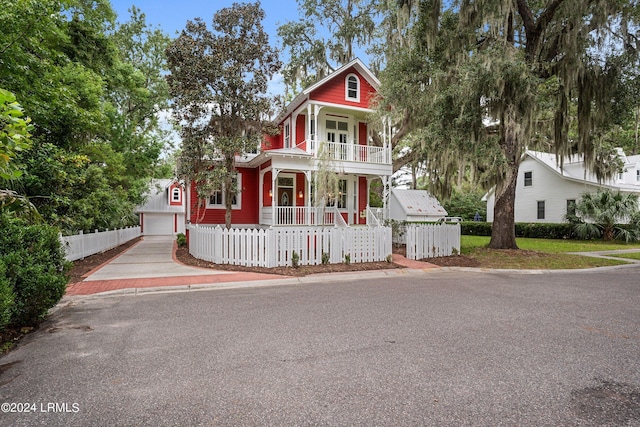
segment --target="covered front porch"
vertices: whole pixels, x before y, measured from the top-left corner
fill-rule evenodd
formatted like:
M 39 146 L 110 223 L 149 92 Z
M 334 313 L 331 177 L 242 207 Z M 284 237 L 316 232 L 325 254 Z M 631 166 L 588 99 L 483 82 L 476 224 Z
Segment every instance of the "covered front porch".
M 387 198 L 383 198 L 384 207 L 380 208 L 371 208 L 369 204 L 369 192 L 371 183 L 374 179 L 381 178 L 384 186 L 388 186 L 388 176 L 382 176 L 350 174 L 340 174 L 339 179 L 339 191 L 329 199 L 319 200 L 315 182 L 315 175 L 317 171 L 308 170 L 302 171 L 290 170 L 267 167 L 260 174 L 260 225 L 267 226 L 326 226 L 345 227 L 355 225 L 381 226 L 386 218 Z

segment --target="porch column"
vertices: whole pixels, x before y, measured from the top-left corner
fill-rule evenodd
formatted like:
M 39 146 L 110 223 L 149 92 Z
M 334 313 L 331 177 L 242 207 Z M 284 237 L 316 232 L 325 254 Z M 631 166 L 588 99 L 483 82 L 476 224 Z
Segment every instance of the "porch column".
M 320 135 L 319 130 L 319 114 L 322 107 L 322 106 L 317 105 L 313 105 L 314 109 L 314 120 L 315 124 L 314 129 L 315 129 L 314 144 L 315 149 L 314 152 L 317 153 L 319 149 L 320 140 L 319 135 Z
M 263 170 L 259 172 L 259 209 L 258 224 L 262 224 L 262 211 L 264 207 L 263 201 L 264 193 L 264 174 L 267 173 Z
M 313 134 L 311 133 L 312 125 L 312 105 L 308 103 L 307 108 L 307 127 L 306 138 L 307 142 L 306 146 L 307 152 L 311 152 L 312 154 L 315 150 L 315 147 L 313 141 Z
M 383 151 L 386 162 L 390 162 L 389 154 L 390 150 L 389 151 L 390 140 L 389 142 L 390 134 L 390 119 L 386 116 L 382 117 L 383 125 Z
M 311 196 L 312 198 L 311 189 L 311 171 L 304 171 L 305 176 L 306 190 L 307 197 L 306 206 L 306 212 L 307 210 L 306 218 L 305 220 L 307 225 L 311 225 Z
M 272 168 L 272 185 L 271 196 L 272 218 L 272 226 L 277 225 L 276 222 L 276 211 L 275 200 L 277 200 L 277 190 L 276 186 L 277 180 L 277 176 L 280 171 L 279 169 Z
M 383 187 L 383 220 L 384 220 L 388 219 L 387 215 L 388 203 L 389 195 L 390 191 L 388 187 L 389 183 L 389 177 L 387 176 L 382 176 L 381 179 L 382 179 Z

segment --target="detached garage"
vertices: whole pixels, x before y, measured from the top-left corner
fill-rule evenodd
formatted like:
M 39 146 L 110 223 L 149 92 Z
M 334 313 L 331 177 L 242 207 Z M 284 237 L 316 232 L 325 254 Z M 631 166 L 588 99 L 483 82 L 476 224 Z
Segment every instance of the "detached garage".
M 138 214 L 143 235 L 174 235 L 180 233 L 185 233 L 185 210 L 184 189 L 182 184 L 178 180 L 164 179 L 159 180 L 152 180 L 149 190 L 146 196 L 146 203 L 135 210 Z

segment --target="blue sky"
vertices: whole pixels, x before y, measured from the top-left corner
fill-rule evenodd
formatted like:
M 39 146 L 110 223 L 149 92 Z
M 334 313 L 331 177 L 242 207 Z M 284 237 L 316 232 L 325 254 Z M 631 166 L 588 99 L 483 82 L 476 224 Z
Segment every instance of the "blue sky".
M 243 1 L 233 0 L 171 0 L 111 0 L 111 4 L 118 16 L 118 21 L 124 22 L 129 19 L 128 9 L 133 5 L 139 8 L 146 16 L 147 23 L 160 27 L 173 38 L 176 33 L 185 28 L 187 20 L 192 20 L 197 17 L 202 18 L 208 25 L 217 10 L 227 7 L 231 7 L 233 3 L 239 3 Z M 285 22 L 298 19 L 298 5 L 296 0 L 262 0 L 261 6 L 265 12 L 265 18 L 263 24 L 270 37 L 270 41 L 275 47 L 277 43 L 276 28 Z
M 200 16 L 210 27 L 213 15 L 219 10 L 226 7 L 230 7 L 235 3 L 239 3 L 243 1 L 233 0 L 171 0 L 111 0 L 111 4 L 118 16 L 117 21 L 126 22 L 130 16 L 128 11 L 133 4 L 145 14 L 147 23 L 155 27 L 159 27 L 166 33 L 173 38 L 186 26 L 186 22 Z M 263 0 L 260 5 L 266 14 L 262 24 L 269 35 L 270 44 L 275 47 L 282 47 L 276 32 L 277 27 L 289 21 L 299 20 L 297 0 Z M 284 84 L 281 76 L 277 74 L 270 83 L 268 93 L 275 95 L 284 94 Z M 286 61 L 283 54 L 279 59 Z

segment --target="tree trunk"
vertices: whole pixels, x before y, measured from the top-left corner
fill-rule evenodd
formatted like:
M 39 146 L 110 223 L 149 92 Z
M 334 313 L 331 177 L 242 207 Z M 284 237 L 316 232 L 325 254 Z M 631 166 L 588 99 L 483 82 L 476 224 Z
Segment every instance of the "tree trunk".
M 518 249 L 515 238 L 515 228 L 514 209 L 516 186 L 519 165 L 513 165 L 509 180 L 501 190 L 496 189 L 496 194 L 494 208 L 494 215 L 491 238 L 489 247 L 493 249 Z
M 520 148 L 522 139 L 521 118 L 517 112 L 517 108 L 513 104 L 509 104 L 501 116 L 502 136 L 500 145 L 507 162 L 506 169 L 506 175 L 503 184 L 496 187 L 494 210 L 494 216 L 491 239 L 489 247 L 493 249 L 518 249 L 515 238 L 515 224 L 514 211 L 516 191 L 516 186 L 520 161 Z

